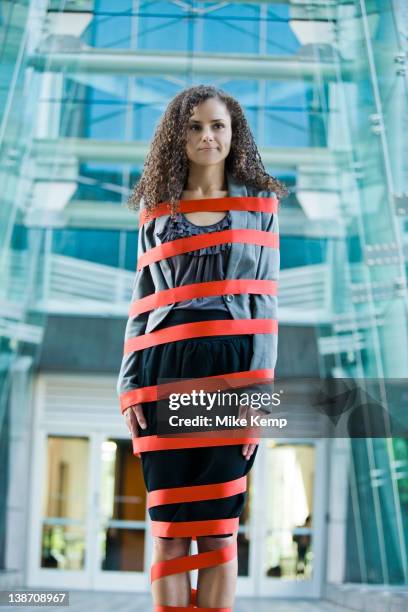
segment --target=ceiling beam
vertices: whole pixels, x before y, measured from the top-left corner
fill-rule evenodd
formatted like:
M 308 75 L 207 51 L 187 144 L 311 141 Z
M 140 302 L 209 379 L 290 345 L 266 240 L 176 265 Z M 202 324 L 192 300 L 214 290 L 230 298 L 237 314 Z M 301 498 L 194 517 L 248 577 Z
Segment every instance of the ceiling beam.
M 293 81 L 323 79 L 336 81 L 338 77 L 336 62 L 320 58 L 316 60 L 304 57 L 300 54 L 288 56 L 264 56 L 256 55 L 195 53 L 191 56 L 185 53 L 134 51 L 119 49 L 95 49 L 87 47 L 77 51 L 55 52 L 51 53 L 39 52 L 27 56 L 27 64 L 39 71 L 72 73 L 111 74 L 127 74 L 131 76 L 145 75 L 154 76 L 179 76 L 184 77 L 193 73 L 199 75 L 243 79 L 248 78 L 253 79 L 288 80 Z M 356 67 L 355 62 L 342 61 L 342 80 L 349 80 Z

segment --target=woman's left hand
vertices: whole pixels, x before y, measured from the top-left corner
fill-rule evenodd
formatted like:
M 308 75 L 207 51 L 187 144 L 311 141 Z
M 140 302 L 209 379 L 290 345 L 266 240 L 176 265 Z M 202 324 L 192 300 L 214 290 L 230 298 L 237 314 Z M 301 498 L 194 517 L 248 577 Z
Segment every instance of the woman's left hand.
M 247 460 L 249 460 L 253 453 L 257 445 L 258 444 L 254 444 L 248 443 L 250 444 L 244 444 L 242 448 L 242 453 Z M 248 422 L 251 411 L 251 410 L 248 406 L 242 405 L 240 405 L 238 412 L 238 416 L 240 419 L 245 418 Z
M 254 451 L 257 446 L 257 444 L 244 444 L 242 450 L 242 454 L 244 455 L 247 460 L 249 460 L 252 455 Z

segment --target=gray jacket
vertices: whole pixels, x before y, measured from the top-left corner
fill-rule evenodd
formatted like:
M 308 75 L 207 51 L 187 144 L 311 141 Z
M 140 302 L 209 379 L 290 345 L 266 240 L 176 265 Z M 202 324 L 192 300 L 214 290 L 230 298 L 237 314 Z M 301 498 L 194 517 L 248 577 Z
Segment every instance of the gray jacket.
M 280 253 L 278 249 L 251 244 L 232 242 L 225 279 L 249 279 L 278 280 L 280 264 Z M 278 320 L 278 297 L 270 294 L 229 294 L 223 296 L 226 305 L 234 319 L 269 318 Z M 173 288 L 171 268 L 166 258 L 137 270 L 135 274 L 132 295 L 132 302 L 157 292 Z M 277 358 L 278 335 L 270 334 L 253 334 L 253 354 L 249 370 L 274 369 Z M 278 215 L 260 212 L 231 210 L 231 229 L 255 229 L 279 233 Z M 129 338 L 152 332 L 173 308 L 174 302 L 128 319 L 125 332 L 125 341 Z M 117 382 L 117 396 L 141 386 L 138 380 L 138 370 L 140 350 L 124 355 Z M 162 215 L 142 225 L 138 237 L 138 258 L 152 248 L 162 243 L 157 234 L 163 231 L 166 222 L 170 215 Z M 262 191 L 236 183 L 227 172 L 228 197 L 274 197 L 274 192 Z

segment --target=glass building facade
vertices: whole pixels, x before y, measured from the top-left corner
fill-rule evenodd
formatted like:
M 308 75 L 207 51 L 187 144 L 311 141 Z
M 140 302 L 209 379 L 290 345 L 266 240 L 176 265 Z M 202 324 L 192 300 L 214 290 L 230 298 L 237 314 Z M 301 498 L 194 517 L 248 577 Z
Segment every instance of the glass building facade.
M 216 85 L 236 97 L 245 111 L 266 168 L 291 188 L 280 212 L 281 276 L 279 286 L 280 353 L 276 374 L 380 380 L 408 378 L 408 303 L 407 299 L 408 177 L 406 163 L 408 10 L 403 0 L 239 1 L 235 2 L 103 0 L 38 0 L 10 2 L 0 4 L 0 440 L 0 574 L 15 576 L 15 584 L 77 584 L 87 589 L 103 586 L 103 570 L 118 574 L 117 589 L 126 586 L 119 574 L 147 572 L 145 503 L 136 458 L 132 457 L 114 397 L 115 361 L 97 352 L 115 345 L 117 369 L 137 256 L 138 217 L 125 208 L 130 190 L 140 175 L 155 127 L 170 100 L 183 88 L 200 83 Z M 400 587 L 408 583 L 408 438 L 389 436 L 328 441 L 324 451 L 307 439 L 285 444 L 263 439 L 258 471 L 254 475 L 242 524 L 239 562 L 242 594 L 323 596 L 323 585 L 348 583 Z M 262 515 L 257 490 L 265 477 L 268 481 L 265 533 L 259 534 L 250 519 Z M 262 580 L 255 578 L 253 542 L 264 539 Z M 18 546 L 10 550 L 10 535 L 22 519 L 16 506 L 25 516 Z M 95 502 L 101 517 L 93 539 L 89 513 Z M 105 436 L 91 426 L 93 409 L 104 424 Z M 98 501 L 87 498 L 91 482 L 100 484 Z M 33 492 L 31 468 L 45 487 Z M 104 334 L 105 342 L 90 344 L 88 334 Z M 286 514 L 278 506 L 282 498 L 289 504 Z M 327 470 L 318 471 L 325 456 L 329 459 Z M 69 577 L 58 582 L 56 569 Z M 41 498 L 33 511 L 32 499 L 38 494 Z M 281 584 L 296 583 L 290 591 Z M 136 481 L 126 477 L 134 469 Z

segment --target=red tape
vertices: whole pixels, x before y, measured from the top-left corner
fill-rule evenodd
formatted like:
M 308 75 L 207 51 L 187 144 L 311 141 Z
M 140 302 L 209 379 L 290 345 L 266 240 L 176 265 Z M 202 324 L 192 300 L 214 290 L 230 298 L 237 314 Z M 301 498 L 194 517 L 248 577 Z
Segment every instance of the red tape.
M 216 211 L 235 210 L 261 212 L 276 214 L 278 211 L 278 199 L 273 197 L 268 198 L 256 197 L 229 197 L 225 198 L 208 198 L 189 200 L 179 200 L 179 212 L 210 211 Z M 161 216 L 170 215 L 171 211 L 169 202 L 164 202 L 159 204 L 149 216 L 146 209 L 141 210 L 139 216 L 139 227 L 152 220 Z
M 274 319 L 256 319 L 224 320 L 204 321 L 172 326 L 139 336 L 128 338 L 123 345 L 125 354 L 160 344 L 198 337 L 243 334 L 278 334 L 278 322 Z M 232 294 L 277 294 L 277 281 L 262 279 L 226 279 L 226 280 L 192 284 L 160 291 L 131 303 L 128 317 L 133 317 L 169 304 L 199 297 Z M 229 229 L 175 240 L 158 245 L 139 257 L 137 264 L 137 270 L 166 258 L 211 246 L 235 242 L 279 249 L 279 234 L 255 229 Z M 139 457 L 141 452 L 229 445 L 259 444 L 259 437 L 253 436 L 254 429 L 239 429 L 220 433 L 219 431 L 168 437 L 151 436 L 138 436 L 132 439 L 133 453 Z M 246 492 L 247 476 L 214 484 L 167 488 L 147 492 L 147 507 L 151 508 L 166 504 L 184 503 L 222 498 Z M 217 550 L 156 562 L 151 569 L 151 582 L 168 576 L 193 570 L 207 568 L 230 561 L 237 556 L 237 538 L 231 543 Z M 195 541 L 199 536 L 220 535 L 237 532 L 239 527 L 239 517 L 200 521 L 172 522 L 152 521 L 152 535 L 166 537 L 190 537 Z M 201 210 L 223 211 L 228 210 L 244 210 L 276 214 L 278 209 L 278 198 L 240 197 L 179 201 L 179 212 L 187 212 Z M 242 386 L 243 376 L 262 384 L 264 378 L 269 382 L 275 378 L 273 368 L 253 371 L 239 372 L 172 383 L 178 385 L 203 383 L 209 386 L 213 384 L 219 388 Z M 130 406 L 147 402 L 158 402 L 159 390 L 165 392 L 168 385 L 153 385 L 128 391 L 120 395 L 120 402 L 122 413 Z M 154 605 L 154 612 L 179 612 L 195 609 L 204 612 L 232 612 L 232 607 L 197 607 L 197 590 L 192 587 L 190 605 L 184 606 Z M 171 213 L 169 202 L 162 202 L 150 215 L 146 209 L 141 210 L 139 217 L 139 228 L 146 222 Z
M 138 271 L 144 267 L 151 264 L 170 257 L 211 246 L 235 242 L 239 243 L 252 244 L 274 248 L 279 248 L 279 234 L 263 230 L 247 229 L 230 229 L 219 231 L 211 232 L 185 238 L 180 238 L 166 242 L 150 249 L 139 257 L 137 264 Z
M 269 383 L 274 380 L 274 369 L 261 369 L 257 370 L 252 370 L 236 372 L 213 376 L 190 379 L 194 386 L 202 386 L 203 389 L 209 390 L 225 388 L 237 388 L 253 382 L 258 384 Z M 120 397 L 121 413 L 125 412 L 130 406 L 147 402 L 157 402 L 159 398 L 158 389 L 168 389 L 168 393 L 172 392 L 173 387 L 178 390 L 189 391 L 187 383 L 191 381 L 180 381 L 178 380 L 172 383 L 142 387 L 122 393 Z M 210 382 L 215 383 L 210 386 Z M 162 399 L 162 394 L 159 395 Z
M 160 561 L 152 564 L 150 578 L 152 582 L 170 575 L 203 569 L 229 562 L 237 557 L 237 542 L 236 537 L 233 542 L 217 550 L 198 553 L 194 555 L 187 555 L 173 559 Z M 198 536 L 209 535 L 216 535 L 237 532 L 239 524 L 239 516 L 229 519 L 219 519 L 203 521 L 169 522 L 152 521 L 152 532 L 154 536 L 171 537 L 191 537 L 195 540 Z M 232 612 L 232 607 L 224 607 L 210 608 L 197 606 L 197 589 L 192 588 L 189 606 L 171 606 L 156 604 L 154 608 L 155 612 L 161 612 L 182 611 L 194 609 L 203 612 L 218 610 L 220 612 Z
M 199 521 L 172 522 L 152 521 L 152 533 L 154 536 L 175 537 L 203 536 L 230 533 L 238 529 L 239 517 L 224 519 L 215 519 Z
M 244 436 L 240 429 L 241 437 L 235 437 L 231 435 L 231 437 L 221 437 L 219 431 L 212 432 L 198 432 L 196 435 L 201 437 L 196 437 L 192 434 L 169 437 L 162 437 L 155 435 L 132 438 L 133 450 L 134 454 L 138 454 L 142 452 L 146 452 L 186 448 L 197 448 L 211 446 L 238 445 L 245 444 L 257 444 L 259 441 L 259 437 L 249 436 Z M 213 439 L 209 435 L 213 432 L 217 437 Z M 222 434 L 225 436 L 225 432 Z
M 233 612 L 231 607 L 227 608 L 223 608 L 215 607 L 217 608 L 198 607 L 190 603 L 190 606 L 184 607 L 178 606 L 174 606 L 154 605 L 154 612 L 184 612 L 187 610 L 192 611 L 190 610 L 195 610 L 203 612 Z
M 129 311 L 130 317 L 170 304 L 190 299 L 208 296 L 217 296 L 229 294 L 264 294 L 277 295 L 277 281 L 271 280 L 247 279 L 228 279 L 226 280 L 214 281 L 190 284 L 170 289 L 163 290 L 132 302 Z
M 227 497 L 246 491 L 246 476 L 243 477 L 233 480 L 215 484 L 190 486 L 186 487 L 177 487 L 165 489 L 159 489 L 148 493 L 147 498 L 147 508 L 165 504 L 196 501 Z
M 151 582 L 162 577 L 183 572 L 210 567 L 219 564 L 227 562 L 235 557 L 237 550 L 237 544 L 235 540 L 233 543 L 220 549 L 214 551 L 210 551 L 193 555 L 189 555 L 169 560 L 158 562 L 152 565 L 151 572 Z
M 278 322 L 274 319 L 221 319 L 223 320 L 201 321 L 190 323 L 175 325 L 157 330 L 140 336 L 132 337 L 125 341 L 124 346 L 124 352 L 125 354 L 161 344 L 198 337 L 203 337 L 224 335 L 265 334 L 277 334 L 278 330 Z

